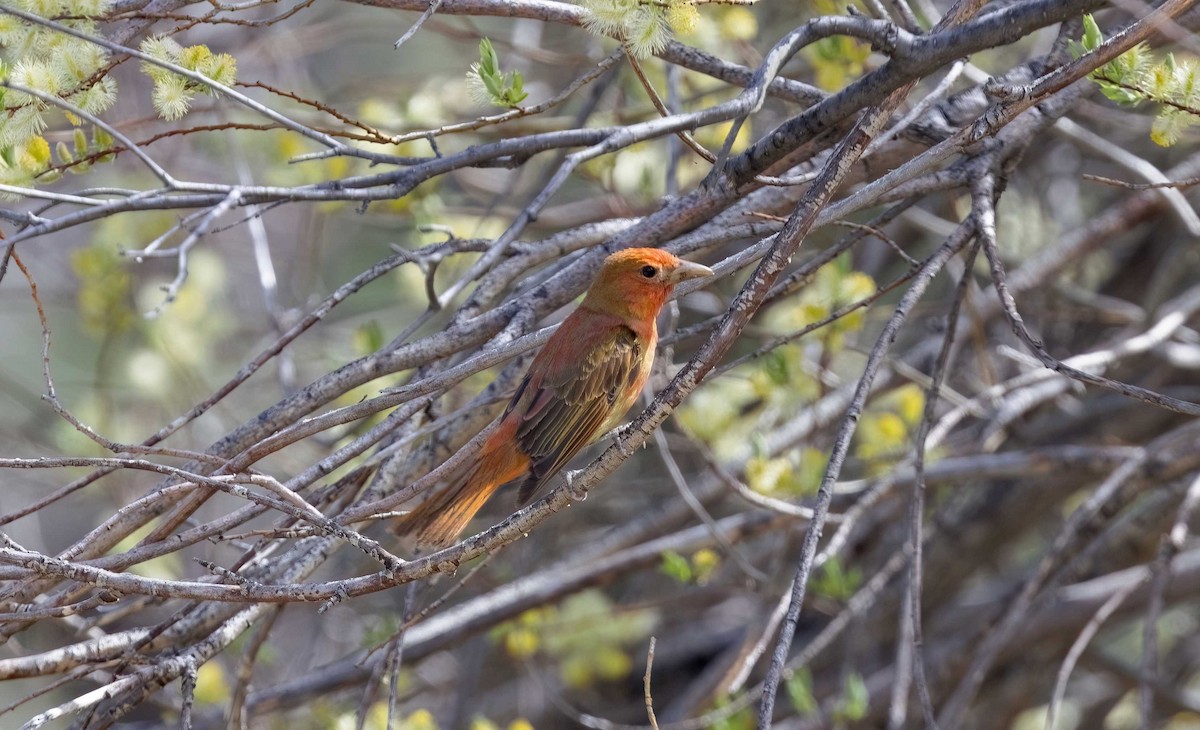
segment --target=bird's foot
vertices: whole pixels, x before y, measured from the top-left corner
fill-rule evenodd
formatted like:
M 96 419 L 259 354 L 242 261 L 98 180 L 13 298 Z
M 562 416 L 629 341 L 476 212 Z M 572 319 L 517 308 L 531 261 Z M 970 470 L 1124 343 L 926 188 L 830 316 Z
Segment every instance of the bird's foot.
M 588 496 L 588 491 L 581 481 L 575 478 L 575 472 L 568 472 L 564 474 L 567 491 L 569 495 L 573 500 L 581 502 L 586 500 Z

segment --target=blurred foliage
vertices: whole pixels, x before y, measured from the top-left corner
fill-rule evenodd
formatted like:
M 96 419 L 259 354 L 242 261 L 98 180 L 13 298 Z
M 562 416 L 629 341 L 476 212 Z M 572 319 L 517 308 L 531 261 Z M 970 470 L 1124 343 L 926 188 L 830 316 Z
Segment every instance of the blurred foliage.
M 862 74 L 866 67 L 866 62 L 872 52 L 869 44 L 851 37 L 838 35 L 821 39 L 803 49 L 802 53 L 812 66 L 816 86 L 828 91 L 837 91 Z M 855 4 L 828 0 L 813 0 L 810 7 L 816 16 L 843 15 Z
M 496 627 L 490 633 L 492 640 L 502 643 L 509 656 L 518 659 L 526 659 L 540 653 L 557 662 L 561 678 L 566 685 L 575 689 L 590 687 L 598 681 L 612 681 L 626 677 L 632 666 L 632 659 L 623 647 L 644 642 L 658 621 L 658 613 L 650 609 L 620 609 L 601 590 L 589 589 L 568 597 L 557 607 L 548 606 L 527 611 L 516 619 Z
M 168 232 L 176 219 L 166 211 L 144 213 L 137 217 L 113 216 L 99 222 L 90 243 L 70 250 L 69 259 L 74 291 L 74 317 L 61 323 L 52 320 L 56 382 L 67 405 L 81 420 L 113 440 L 138 443 L 153 431 L 146 425 L 177 416 L 208 388 L 205 375 L 228 355 L 222 349 L 237 326 L 229 297 L 230 275 L 225 261 L 217 252 L 203 248 L 190 253 L 188 282 L 156 317 L 143 317 L 163 304 L 166 275 L 136 276 L 129 266 L 134 257 L 123 252 L 128 243 Z M 57 418 L 50 427 L 61 448 L 95 454 L 101 448 L 65 421 Z M 121 388 L 98 387 L 111 379 L 123 384 Z
M 758 492 L 800 496 L 814 492 L 825 466 L 824 453 L 812 449 L 794 450 L 768 458 L 758 435 L 768 433 L 785 417 L 810 403 L 824 392 L 819 371 L 854 367 L 861 361 L 857 353 L 847 352 L 847 338 L 857 335 L 865 324 L 865 311 L 858 309 L 843 315 L 810 334 L 804 341 L 781 344 L 753 361 L 736 366 L 727 376 L 704 383 L 685 403 L 676 416 L 688 432 L 708 444 L 721 459 L 739 456 L 749 459 L 746 482 Z M 853 269 L 850 257 L 842 256 L 816 272 L 808 283 L 795 295 L 780 301 L 761 317 L 764 333 L 788 336 L 831 317 L 836 311 L 877 292 L 873 278 Z
M 914 384 L 905 384 L 872 401 L 861 418 L 859 427 L 855 437 L 855 454 L 869 465 L 871 472 L 876 473 L 908 454 L 924 411 L 925 397 L 922 388 Z
M 682 583 L 687 583 L 691 581 L 692 577 L 692 570 L 687 558 L 677 552 L 672 550 L 662 552 L 662 562 L 660 567 L 660 571 L 669 576 Z
M 756 726 L 756 719 L 752 707 L 746 706 L 727 716 L 714 720 L 711 725 L 712 730 L 753 730 Z M 714 704 L 714 710 L 720 710 L 726 707 L 733 701 L 730 697 L 718 699 Z
M 438 730 L 438 724 L 432 713 L 424 709 L 418 709 L 399 721 L 399 730 Z M 386 711 L 386 704 L 383 709 Z
M 873 295 L 876 291 L 876 284 L 871 276 L 853 269 L 853 260 L 848 254 L 842 254 L 833 263 L 818 270 L 797 296 L 790 297 L 770 309 L 764 319 L 764 326 L 773 333 L 786 335 L 826 319 L 845 306 Z M 867 314 L 861 309 L 857 309 L 842 316 L 821 330 L 822 343 L 829 355 L 836 355 L 845 348 L 845 335 L 861 330 Z
M 809 496 L 817 491 L 828 461 L 828 456 L 824 450 L 811 447 L 787 450 L 782 456 L 770 457 L 758 452 L 747 462 L 745 472 L 747 484 L 756 491 L 769 496 L 784 498 Z
M 803 667 L 785 676 L 784 686 L 793 707 L 800 717 L 807 717 L 818 711 L 820 706 L 813 690 L 813 681 L 811 670 L 807 667 Z
M 361 356 L 376 352 L 386 344 L 385 334 L 382 326 L 377 319 L 370 319 L 355 328 L 353 334 L 354 350 Z
M 864 719 L 869 711 L 869 692 L 862 676 L 856 672 L 849 672 L 844 678 L 842 692 L 833 712 L 833 719 L 837 726 L 841 727 L 845 723 L 852 723 Z
M 690 559 L 673 550 L 663 551 L 660 571 L 681 583 L 693 583 L 702 586 L 707 584 L 716 570 L 720 567 L 721 561 L 720 555 L 711 549 L 705 548 L 693 553 Z
M 524 718 L 518 718 L 503 726 L 484 717 L 478 717 L 473 719 L 467 730 L 534 730 L 534 725 Z
M 336 730 L 355 730 L 361 726 L 361 730 L 441 730 L 441 726 L 431 711 L 422 707 L 406 714 L 400 714 L 396 721 L 389 725 L 388 720 L 388 706 L 386 702 L 377 702 L 368 709 L 362 725 L 358 726 L 356 712 L 341 713 L 326 726 Z M 477 716 L 466 726 L 467 730 L 534 730 L 534 726 L 526 718 L 517 718 L 503 725 L 483 716 Z
M 198 667 L 194 692 L 195 703 L 201 706 L 225 706 L 233 692 L 227 676 L 221 664 L 215 660 L 211 660 Z
M 1151 138 L 1156 144 L 1166 147 L 1176 144 L 1187 129 L 1200 122 L 1200 64 L 1194 59 L 1177 60 L 1174 54 L 1169 53 L 1159 62 L 1145 43 L 1140 43 L 1089 74 L 1107 98 L 1127 106 L 1148 102 L 1160 105 L 1151 130 Z M 1080 43 L 1072 43 L 1072 51 L 1076 57 L 1096 49 L 1104 42 L 1104 36 L 1091 14 L 1084 16 L 1084 34 Z
M 70 254 L 71 269 L 80 282 L 76 292 L 76 305 L 85 331 L 96 337 L 122 332 L 133 326 L 137 319 L 132 307 L 132 277 L 127 268 L 127 263 L 113 246 L 93 242 L 90 246 L 75 248 Z
M 98 223 L 70 250 L 66 293 L 79 317 L 55 330 L 56 367 L 61 364 L 73 412 L 110 437 L 134 441 L 193 403 L 210 378 L 225 377 L 243 363 L 246 347 L 276 335 L 267 316 L 247 317 L 237 292 L 258 286 L 240 251 L 244 220 L 232 227 L 230 248 L 202 245 L 190 254 L 188 282 L 158 320 L 141 317 L 162 302 L 173 259 L 152 260 L 140 271 L 123 252 L 168 232 L 180 219 L 167 212 L 112 216 Z M 704 383 L 677 413 L 679 422 L 723 460 L 745 458 L 745 483 L 762 494 L 793 500 L 815 493 L 827 464 L 827 447 L 818 433 L 813 444 L 772 453 L 768 443 L 776 428 L 860 372 L 869 319 L 865 309 L 851 311 L 797 340 L 775 344 L 878 292 L 876 281 L 848 253 L 816 272 L 804 286 L 766 309 L 747 330 L 740 354 L 764 342 L 777 346 Z M 428 181 L 405 195 L 365 207 L 339 201 L 306 206 L 313 214 L 272 237 L 277 251 L 287 317 L 303 311 L 360 265 L 386 255 L 388 242 L 411 250 L 445 236 L 416 230 L 423 223 L 442 223 L 458 237 L 496 237 L 512 219 L 496 190 L 525 192 L 520 176 L 501 177 L 498 170 L 473 169 Z M 554 605 L 531 609 L 490 633 L 511 659 L 542 659 L 571 688 L 603 689 L 601 683 L 626 678 L 660 614 L 652 609 L 626 609 L 599 590 L 587 590 Z M 380 130 L 430 130 L 474 116 L 470 88 L 482 89 L 488 103 L 509 109 L 568 77 L 539 68 L 540 58 L 513 46 L 504 61 L 523 69 L 503 71 L 493 44 L 484 38 L 470 75 L 458 64 L 452 75 L 406 71 L 397 87 L 372 78 L 335 101 L 339 109 Z M 779 17 L 735 4 L 698 9 L 698 3 L 588 0 L 594 29 L 623 37 L 634 55 L 646 54 L 675 34 L 716 55 L 749 64 L 762 49 L 760 29 Z M 423 274 L 410 264 L 337 310 L 331 328 L 306 335 L 295 347 L 303 371 L 287 388 L 380 348 L 426 306 Z M 10 91 L 4 101 L 10 112 L 0 124 L 1 179 L 9 184 L 49 183 L 62 165 L 75 174 L 91 170 L 89 157 L 110 149 L 115 141 L 104 130 Z M 5 77 L 98 113 L 111 107 L 118 87 L 108 76 L 83 89 L 80 81 L 111 61 L 96 47 L 0 14 Z M 1160 106 L 1152 136 L 1158 144 L 1175 143 L 1196 116 L 1196 63 L 1138 47 L 1092 74 L 1108 98 L 1130 106 L 1146 102 Z M 203 164 L 243 153 L 259 183 L 283 186 L 314 184 L 378 170 L 365 161 L 341 156 L 288 164 L 316 147 L 295 133 L 275 130 L 188 137 Z M 861 417 L 853 453 L 867 473 L 879 474 L 909 454 L 926 400 L 921 388 L 911 383 L 876 394 Z M 635 208 L 660 206 L 666 190 L 667 145 L 656 139 L 587 161 L 572 184 L 588 188 L 570 204 L 601 190 Z M 1019 260 L 1060 234 L 1053 207 L 1010 189 L 998 220 L 1006 255 Z M 859 40 L 834 36 L 802 51 L 810 67 L 795 75 L 829 90 L 842 88 L 870 67 L 870 47 Z M 722 555 L 707 548 L 689 555 L 665 550 L 656 570 L 676 582 L 742 598 L 736 585 L 721 585 Z M 156 37 L 143 46 L 149 53 L 227 84 L 236 81 L 237 63 L 229 55 Z M 844 726 L 861 720 L 869 710 L 863 677 L 840 669 L 822 677 L 825 705 L 833 723 Z M 589 124 L 618 125 L 655 115 L 635 78 L 619 75 Z M 167 120 L 186 114 L 207 87 L 147 63 L 155 109 Z M 846 602 L 864 583 L 860 565 L 831 559 L 815 573 L 810 590 L 828 601 Z M 681 109 L 700 109 L 726 100 L 738 91 L 712 78 L 680 68 L 677 77 Z M 179 444 L 200 449 L 255 412 L 247 404 L 226 402 Z M 224 666 L 213 660 L 198 668 L 196 698 L 199 705 L 220 705 L 232 690 Z M 785 680 L 792 707 L 803 717 L 818 711 L 813 678 L 806 668 Z M 1093 289 L 1109 278 L 1112 262 L 1103 251 L 1075 264 L 1066 277 Z M 320 700 L 302 727 L 355 728 L 356 714 Z M 1166 614 L 1158 634 L 1164 652 L 1195 633 L 1195 617 Z M 108 2 L 22 2 L 45 17 L 104 12 Z M 46 430 L 66 453 L 96 453 L 100 447 L 58 420 Z M 411 375 L 402 371 L 349 390 L 323 407 L 351 404 Z M 171 555 L 131 568 L 147 577 L 178 578 L 187 570 L 180 555 Z M 335 448 L 387 415 L 381 413 L 294 450 Z M 675 172 L 682 190 L 694 186 L 710 167 L 685 149 Z M 355 141 L 363 148 L 412 157 L 435 154 L 428 139 L 394 145 Z M 509 131 L 486 130 L 437 138 L 442 149 L 455 150 Z M 413 730 L 439 727 L 430 710 L 407 707 L 396 726 Z M 399 684 L 407 690 L 442 669 L 435 658 L 404 671 Z M 732 122 L 695 129 L 698 142 L 712 150 L 723 146 Z M 499 368 L 472 375 L 446 401 L 470 397 L 488 384 Z M 532 730 L 524 718 L 502 723 L 477 715 L 470 730 Z M 477 259 L 466 254 L 445 259 L 437 283 L 451 280 Z M 754 727 L 753 709 L 744 709 L 711 726 L 731 730 Z M 1140 624 L 1110 642 L 1130 656 L 1140 651 Z M 797 11 L 809 15 L 846 12 L 846 3 L 817 0 Z M 764 130 L 745 123 L 731 144 L 734 153 L 745 150 Z M 387 704 L 375 703 L 367 712 L 365 728 L 387 728 Z M 646 62 L 644 72 L 657 89 L 667 87 L 663 63 Z M 1090 18 L 1079 53 L 1096 48 L 1104 39 Z M 270 382 L 247 395 L 269 402 L 283 386 Z M 395 621 L 366 636 L 365 645 L 375 645 L 393 633 Z M 105 184 L 136 187 L 121 171 L 105 171 Z M 549 215 L 526 238 L 562 227 Z M 326 73 L 327 56 L 317 56 L 305 72 Z M 150 527 L 123 540 L 112 552 L 130 549 Z M 267 643 L 258 666 L 275 670 Z M 1114 710 L 1135 713 L 1136 697 Z M 95 33 L 87 20 L 62 21 Z M 333 96 L 317 81 L 315 99 Z M 675 623 L 673 632 L 708 630 Z M 500 42 L 498 27 L 480 25 Z M 563 119 L 579 107 L 563 106 Z M 293 648 L 280 641 L 281 657 Z
M 846 568 L 836 557 L 826 561 L 811 580 L 811 588 L 814 593 L 841 602 L 848 601 L 861 586 L 863 577 L 861 569 L 854 567 Z
M 129 568 L 128 572 L 148 578 L 175 580 L 181 578 L 183 574 L 182 557 L 176 552 L 139 563 Z M 108 553 L 116 555 L 125 552 L 139 545 L 143 538 L 152 532 L 155 525 L 149 524 L 133 532 L 115 545 Z
M 702 586 L 707 584 L 721 564 L 721 557 L 714 549 L 705 548 L 694 552 L 691 558 L 691 566 L 693 581 Z

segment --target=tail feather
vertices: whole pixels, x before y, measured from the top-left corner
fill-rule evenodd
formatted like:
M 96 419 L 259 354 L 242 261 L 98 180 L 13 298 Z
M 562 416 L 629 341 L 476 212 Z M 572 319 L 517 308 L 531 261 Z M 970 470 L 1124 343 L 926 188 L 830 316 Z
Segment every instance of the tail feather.
M 452 543 L 454 539 L 467 525 L 476 512 L 480 509 L 494 490 L 486 488 L 480 489 L 474 477 L 476 469 L 472 469 L 464 476 L 438 489 L 395 523 L 394 530 L 400 534 L 415 534 L 419 545 L 423 547 L 441 547 Z
M 499 487 L 523 473 L 528 467 L 528 458 L 518 453 L 500 453 L 492 452 L 487 454 L 473 467 L 460 476 L 436 491 L 394 524 L 394 531 L 400 534 L 415 534 L 420 547 L 440 548 L 454 543 L 475 515 Z

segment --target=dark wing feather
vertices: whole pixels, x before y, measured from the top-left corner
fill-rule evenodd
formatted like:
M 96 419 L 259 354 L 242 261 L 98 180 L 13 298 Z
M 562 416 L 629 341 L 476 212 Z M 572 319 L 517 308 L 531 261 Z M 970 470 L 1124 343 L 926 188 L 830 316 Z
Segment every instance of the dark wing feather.
M 522 450 L 531 460 L 530 476 L 519 486 L 518 503 L 525 503 L 580 450 L 594 439 L 611 414 L 619 397 L 635 380 L 645 352 L 634 332 L 625 326 L 616 326 L 608 337 L 595 347 L 572 368 L 560 375 L 547 375 L 529 401 L 531 405 L 517 431 L 516 438 Z

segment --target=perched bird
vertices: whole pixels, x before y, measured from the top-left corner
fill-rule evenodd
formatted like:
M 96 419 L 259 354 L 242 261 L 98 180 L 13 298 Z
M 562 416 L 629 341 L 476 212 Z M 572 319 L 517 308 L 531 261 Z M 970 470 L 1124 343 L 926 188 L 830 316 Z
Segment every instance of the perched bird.
M 677 282 L 713 275 L 708 267 L 681 260 L 666 251 L 648 248 L 626 249 L 608 256 L 580 306 L 570 314 L 539 352 L 475 460 L 409 513 L 400 518 L 394 529 L 401 534 L 415 533 L 420 546 L 439 547 L 454 542 L 475 514 L 499 487 L 523 477 L 518 492 L 518 504 L 526 503 L 585 446 L 616 425 L 638 397 L 651 370 L 658 337 L 656 318 Z

